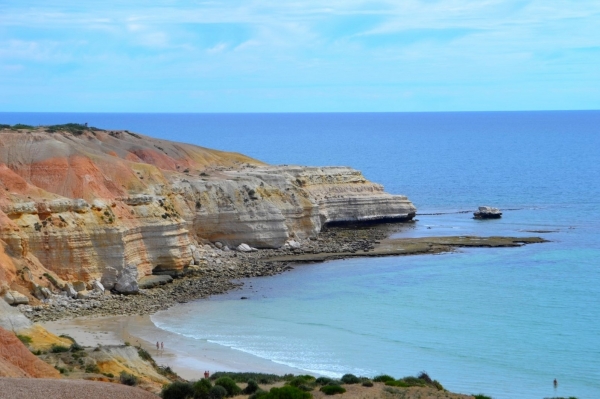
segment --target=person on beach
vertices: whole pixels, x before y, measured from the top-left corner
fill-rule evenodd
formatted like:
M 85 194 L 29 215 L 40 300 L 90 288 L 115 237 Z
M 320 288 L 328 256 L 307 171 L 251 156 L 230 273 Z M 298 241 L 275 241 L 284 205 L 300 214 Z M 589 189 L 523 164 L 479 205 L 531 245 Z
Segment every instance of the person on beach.
M 162 341 L 160 344 L 161 351 L 165 350 L 164 349 L 164 345 Z
M 157 352 L 159 349 L 159 343 L 157 340 L 156 344 Z
M 554 379 L 553 384 L 554 388 L 556 389 L 558 385 L 557 379 Z

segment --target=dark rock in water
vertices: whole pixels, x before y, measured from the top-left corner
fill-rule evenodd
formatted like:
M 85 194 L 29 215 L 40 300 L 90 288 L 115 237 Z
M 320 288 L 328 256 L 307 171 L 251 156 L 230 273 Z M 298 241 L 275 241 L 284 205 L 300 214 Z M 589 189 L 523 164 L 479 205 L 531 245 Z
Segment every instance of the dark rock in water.
M 243 300 L 247 300 L 249 298 L 244 296 L 243 296 L 239 299 Z
M 501 218 L 502 214 L 498 208 L 490 207 L 486 206 L 478 207 L 478 211 L 474 212 L 474 218 L 477 219 L 496 219 Z

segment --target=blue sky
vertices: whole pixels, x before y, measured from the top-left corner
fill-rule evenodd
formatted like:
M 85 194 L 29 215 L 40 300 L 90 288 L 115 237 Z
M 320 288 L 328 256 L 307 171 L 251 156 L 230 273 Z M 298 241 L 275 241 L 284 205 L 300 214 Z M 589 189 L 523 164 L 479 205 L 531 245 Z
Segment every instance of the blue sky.
M 600 1 L 524 0 L 389 0 L 369 1 L 340 0 L 154 1 L 0 1 L 0 111 L 165 112 L 309 112 L 600 109 Z

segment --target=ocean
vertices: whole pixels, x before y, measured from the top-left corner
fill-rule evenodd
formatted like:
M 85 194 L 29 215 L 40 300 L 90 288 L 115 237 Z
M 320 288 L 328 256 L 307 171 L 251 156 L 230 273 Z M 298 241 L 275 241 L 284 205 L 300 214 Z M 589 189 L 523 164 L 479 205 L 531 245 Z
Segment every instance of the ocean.
M 418 208 L 417 223 L 404 225 L 396 235 L 404 237 L 435 235 L 481 235 L 542 236 L 551 242 L 515 248 L 467 249 L 451 254 L 345 260 L 298 266 L 283 275 L 246 280 L 243 290 L 181 305 L 151 317 L 158 327 L 195 340 L 225 346 L 241 352 L 320 375 L 337 376 L 347 373 L 369 376 L 385 373 L 400 377 L 425 371 L 452 392 L 484 393 L 496 399 L 563 397 L 600 398 L 600 111 L 563 112 L 404 113 L 360 114 L 110 114 L 0 113 L 0 123 L 50 124 L 72 122 L 85 123 L 102 128 L 125 129 L 158 137 L 247 154 L 272 164 L 345 165 L 362 170 L 366 177 L 384 185 L 388 192 L 407 195 Z M 467 212 L 483 204 L 503 208 L 503 219 L 477 222 Z M 555 377 L 559 384 L 556 391 L 551 384 Z

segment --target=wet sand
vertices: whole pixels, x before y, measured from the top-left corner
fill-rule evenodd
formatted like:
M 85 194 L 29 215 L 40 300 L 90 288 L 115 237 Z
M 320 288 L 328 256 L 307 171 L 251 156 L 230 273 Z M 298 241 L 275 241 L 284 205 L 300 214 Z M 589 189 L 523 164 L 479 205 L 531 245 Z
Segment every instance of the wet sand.
M 141 347 L 148 351 L 159 365 L 169 366 L 182 377 L 189 380 L 201 379 L 205 370 L 212 372 L 221 371 L 248 371 L 279 374 L 293 373 L 300 374 L 302 370 L 283 365 L 240 351 L 206 341 L 186 337 L 157 328 L 152 322 L 149 315 L 140 316 L 115 316 L 94 318 L 90 317 L 41 323 L 44 328 L 57 335 L 66 334 L 75 339 L 80 345 L 92 347 L 99 345 L 122 345 L 126 342 L 132 345 Z M 156 350 L 156 341 L 164 343 L 164 350 Z

